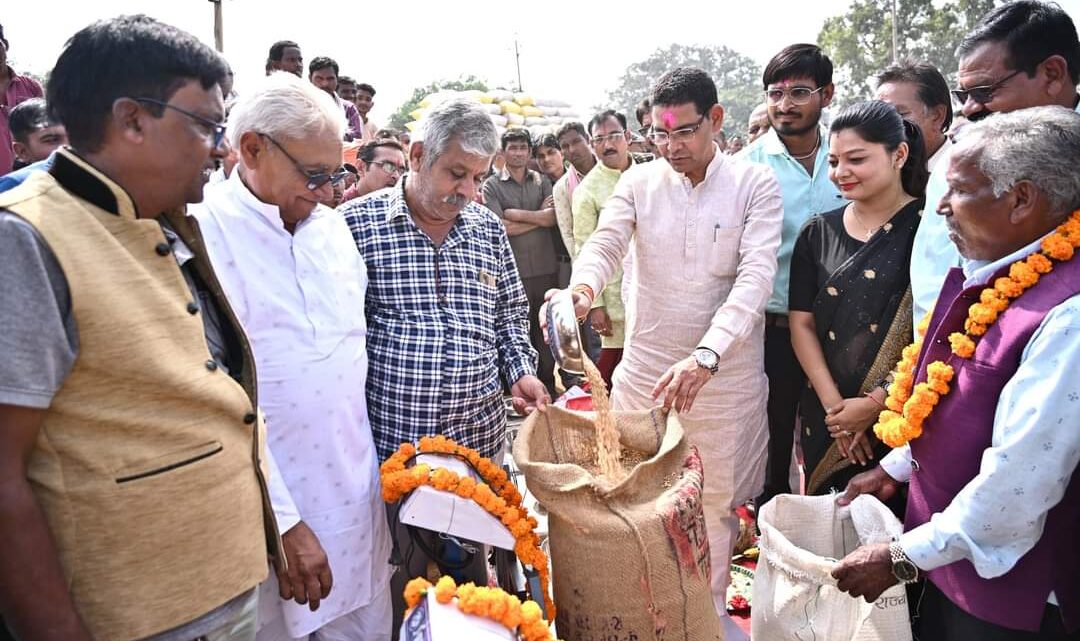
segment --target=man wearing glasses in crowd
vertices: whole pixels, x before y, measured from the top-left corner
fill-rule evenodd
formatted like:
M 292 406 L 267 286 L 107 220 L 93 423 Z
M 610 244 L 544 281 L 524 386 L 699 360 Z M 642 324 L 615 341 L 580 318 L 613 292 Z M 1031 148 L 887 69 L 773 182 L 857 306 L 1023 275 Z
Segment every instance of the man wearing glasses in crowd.
M 596 228 L 603 208 L 623 172 L 635 164 L 647 160 L 635 158 L 629 151 L 630 136 L 625 115 L 610 109 L 594 116 L 588 124 L 594 151 L 600 161 L 581 181 L 572 198 L 573 228 L 575 250 L 579 253 Z M 608 388 L 612 386 L 612 375 L 622 356 L 624 341 L 625 315 L 622 294 L 623 271 L 621 265 L 608 281 L 607 285 L 594 302 L 588 318 L 592 327 L 601 337 L 601 351 L 597 366 Z
M 220 87 L 228 69 L 222 58 L 191 35 L 142 15 L 98 22 L 74 34 L 57 61 L 48 84 L 48 109 L 67 129 L 71 147 L 56 151 L 53 165 L 0 197 L 0 307 L 4 329 L 0 338 L 0 528 L 0 609 L 16 639 L 252 641 L 256 629 L 258 584 L 267 576 L 267 553 L 281 560 L 274 515 L 266 501 L 264 430 L 256 405 L 255 370 L 249 345 L 208 260 L 197 224 L 183 212 L 184 204 L 201 201 L 208 175 L 229 149 L 223 142 L 225 108 Z
M 789 483 L 797 404 L 804 380 L 803 372 L 792 349 L 788 321 L 788 298 L 790 263 L 795 241 L 804 223 L 815 214 L 834 209 L 845 202 L 828 176 L 828 137 L 821 124 L 822 111 L 833 98 L 832 63 L 818 46 L 811 44 L 796 44 L 785 48 L 770 60 L 763 74 L 765 102 L 771 128 L 742 151 L 739 158 L 770 166 L 779 182 L 783 198 L 783 224 L 773 291 L 765 310 L 765 369 L 769 384 L 768 414 L 769 420 L 769 451 L 764 491 L 758 498 L 759 506 L 777 494 L 793 491 Z
M 362 145 L 357 155 L 357 167 L 360 177 L 356 184 L 345 191 L 343 203 L 381 189 L 395 186 L 406 171 L 404 147 L 399 141 L 389 138 L 369 140 Z
M 301 638 L 353 638 L 377 641 L 390 639 L 390 540 L 378 487 L 378 463 L 365 402 L 366 357 L 364 303 L 367 274 L 344 218 L 324 205 L 346 172 L 338 171 L 345 125 L 339 108 L 326 93 L 289 74 L 272 74 L 242 96 L 229 115 L 230 142 L 241 158 L 230 178 L 206 188 L 204 202 L 191 208 L 204 234 L 207 250 L 236 315 L 250 337 L 259 375 L 259 402 L 267 417 L 271 467 L 270 494 L 289 567 L 261 587 L 259 641 L 277 641 Z
M 724 114 L 712 79 L 701 69 L 679 68 L 661 76 L 652 93 L 652 139 L 666 159 L 632 166 L 619 179 L 597 227 L 577 257 L 571 281 L 576 313 L 583 318 L 633 247 L 635 276 L 629 291 L 625 352 L 614 377 L 612 403 L 615 410 L 644 410 L 659 402 L 677 412 L 691 442 L 698 447 L 706 475 L 702 499 L 711 552 L 712 590 L 718 614 L 725 615 L 731 553 L 739 525 L 732 508 L 760 492 L 768 435 L 765 410 L 763 356 L 763 310 L 773 286 L 782 215 L 780 189 L 770 169 L 738 160 L 720 152 L 712 137 L 721 126 Z M 725 616 L 726 639 L 746 638 Z
M 977 121 L 996 113 L 1003 113 L 1031 107 L 1059 105 L 1080 111 L 1080 99 L 1075 88 L 1080 79 L 1080 44 L 1073 21 L 1058 5 L 1029 0 L 1022 0 L 1003 5 L 988 12 L 959 45 L 958 86 L 952 93 L 968 121 Z M 945 175 L 949 162 L 944 157 L 932 173 L 927 186 L 925 211 L 913 245 L 911 264 L 911 283 L 916 324 L 926 315 L 936 300 L 949 269 L 962 265 L 960 254 L 950 238 L 944 217 L 934 214 L 947 189 Z

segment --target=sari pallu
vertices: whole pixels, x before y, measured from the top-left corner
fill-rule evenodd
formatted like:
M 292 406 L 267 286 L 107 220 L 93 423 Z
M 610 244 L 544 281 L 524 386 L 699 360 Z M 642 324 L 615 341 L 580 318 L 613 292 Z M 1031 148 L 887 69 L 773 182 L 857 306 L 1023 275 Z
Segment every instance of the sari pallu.
M 859 398 L 873 389 L 890 374 L 912 336 L 912 305 L 909 270 L 911 250 L 924 201 L 917 199 L 902 207 L 886 224 L 830 275 L 814 300 L 813 313 L 817 335 L 829 370 L 843 398 Z M 809 473 L 806 486 L 807 494 L 821 494 L 832 490 L 843 491 L 851 477 L 867 468 L 852 465 L 841 453 L 825 424 L 825 411 L 815 391 L 808 386 L 800 400 L 800 415 L 803 427 L 802 440 L 805 468 Z M 867 434 L 877 461 L 889 450 L 868 428 Z

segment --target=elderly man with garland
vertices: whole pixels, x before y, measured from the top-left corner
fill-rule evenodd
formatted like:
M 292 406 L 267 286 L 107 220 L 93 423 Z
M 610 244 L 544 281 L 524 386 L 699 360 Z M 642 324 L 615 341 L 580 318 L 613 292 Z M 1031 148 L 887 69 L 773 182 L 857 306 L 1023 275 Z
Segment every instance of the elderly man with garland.
M 1080 262 L 1072 258 L 1080 242 L 1080 178 L 1074 169 L 1080 161 L 1080 116 L 1063 107 L 1040 107 L 999 115 L 963 130 L 952 150 L 946 177 L 949 188 L 937 207 L 966 265 L 950 271 L 933 312 L 920 328 L 918 343 L 905 351 L 876 433 L 895 448 L 875 469 L 851 479 L 842 504 L 864 492 L 888 499 L 904 481 L 910 485 L 904 534 L 894 543 L 861 547 L 844 559 L 834 573 L 842 590 L 872 602 L 889 586 L 927 575 L 918 613 L 924 638 L 937 640 L 1076 639 L 1080 634 L 1080 550 L 1070 539 L 1080 523 L 1080 483 L 1074 473 L 1080 454 L 1080 381 L 1069 375 L 1080 358 Z

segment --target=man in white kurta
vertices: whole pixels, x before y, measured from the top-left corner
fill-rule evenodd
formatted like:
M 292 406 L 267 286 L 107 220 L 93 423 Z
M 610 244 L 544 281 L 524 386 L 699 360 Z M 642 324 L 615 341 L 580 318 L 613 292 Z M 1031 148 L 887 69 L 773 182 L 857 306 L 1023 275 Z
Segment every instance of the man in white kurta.
M 222 286 L 251 343 L 259 376 L 258 403 L 266 417 L 271 470 L 270 497 L 288 553 L 291 532 L 307 527 L 318 541 L 289 559 L 290 565 L 305 566 L 311 557 L 332 574 L 332 586 L 325 598 L 311 597 L 319 588 L 309 588 L 302 603 L 283 599 L 277 576 L 261 585 L 258 641 L 301 639 L 332 641 L 348 639 L 381 640 L 390 638 L 390 537 L 380 493 L 378 462 L 368 418 L 365 388 L 367 368 L 365 313 L 366 269 L 344 220 L 331 209 L 314 202 L 341 174 L 312 174 L 302 168 L 327 157 L 329 166 L 341 153 L 334 126 L 298 139 L 234 131 L 242 162 L 227 180 L 206 187 L 204 203 L 189 209 L 203 232 L 208 252 Z M 244 128 L 247 118 L 325 101 L 291 79 L 267 80 L 275 86 L 257 88 L 248 104 L 238 104 L 233 111 Z M 330 151 L 319 146 L 324 137 Z M 282 206 L 262 200 L 279 199 Z
M 632 167 L 623 174 L 602 211 L 598 227 L 576 259 L 571 283 L 599 293 L 631 247 L 636 255 L 635 270 L 628 288 L 625 353 L 614 375 L 612 406 L 617 410 L 644 409 L 663 401 L 668 382 L 703 380 L 690 409 L 678 415 L 692 443 L 699 448 L 705 468 L 704 504 L 711 551 L 714 600 L 719 612 L 725 613 L 728 568 L 738 524 L 732 508 L 756 495 L 762 488 L 768 433 L 766 419 L 767 384 L 763 367 L 763 308 L 771 292 L 782 219 L 781 193 L 771 170 L 723 155 L 711 140 L 711 127 L 719 128 L 723 114 L 712 89 L 710 108 L 701 112 L 689 98 L 709 76 L 678 69 L 660 80 L 653 98 L 654 141 L 667 150 L 666 158 Z M 695 373 L 694 353 L 702 347 L 718 356 L 715 375 Z M 654 401 L 658 381 L 663 383 Z M 679 409 L 681 399 L 670 404 Z

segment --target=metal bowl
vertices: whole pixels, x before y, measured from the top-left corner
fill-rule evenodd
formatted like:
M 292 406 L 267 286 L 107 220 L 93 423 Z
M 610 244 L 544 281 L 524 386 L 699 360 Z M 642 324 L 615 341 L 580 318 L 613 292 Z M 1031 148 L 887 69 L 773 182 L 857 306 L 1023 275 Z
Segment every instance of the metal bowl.
M 569 290 L 563 290 L 552 296 L 547 305 L 547 338 L 554 357 L 561 370 L 570 374 L 584 376 L 584 367 L 582 343 L 573 302 L 573 293 Z

